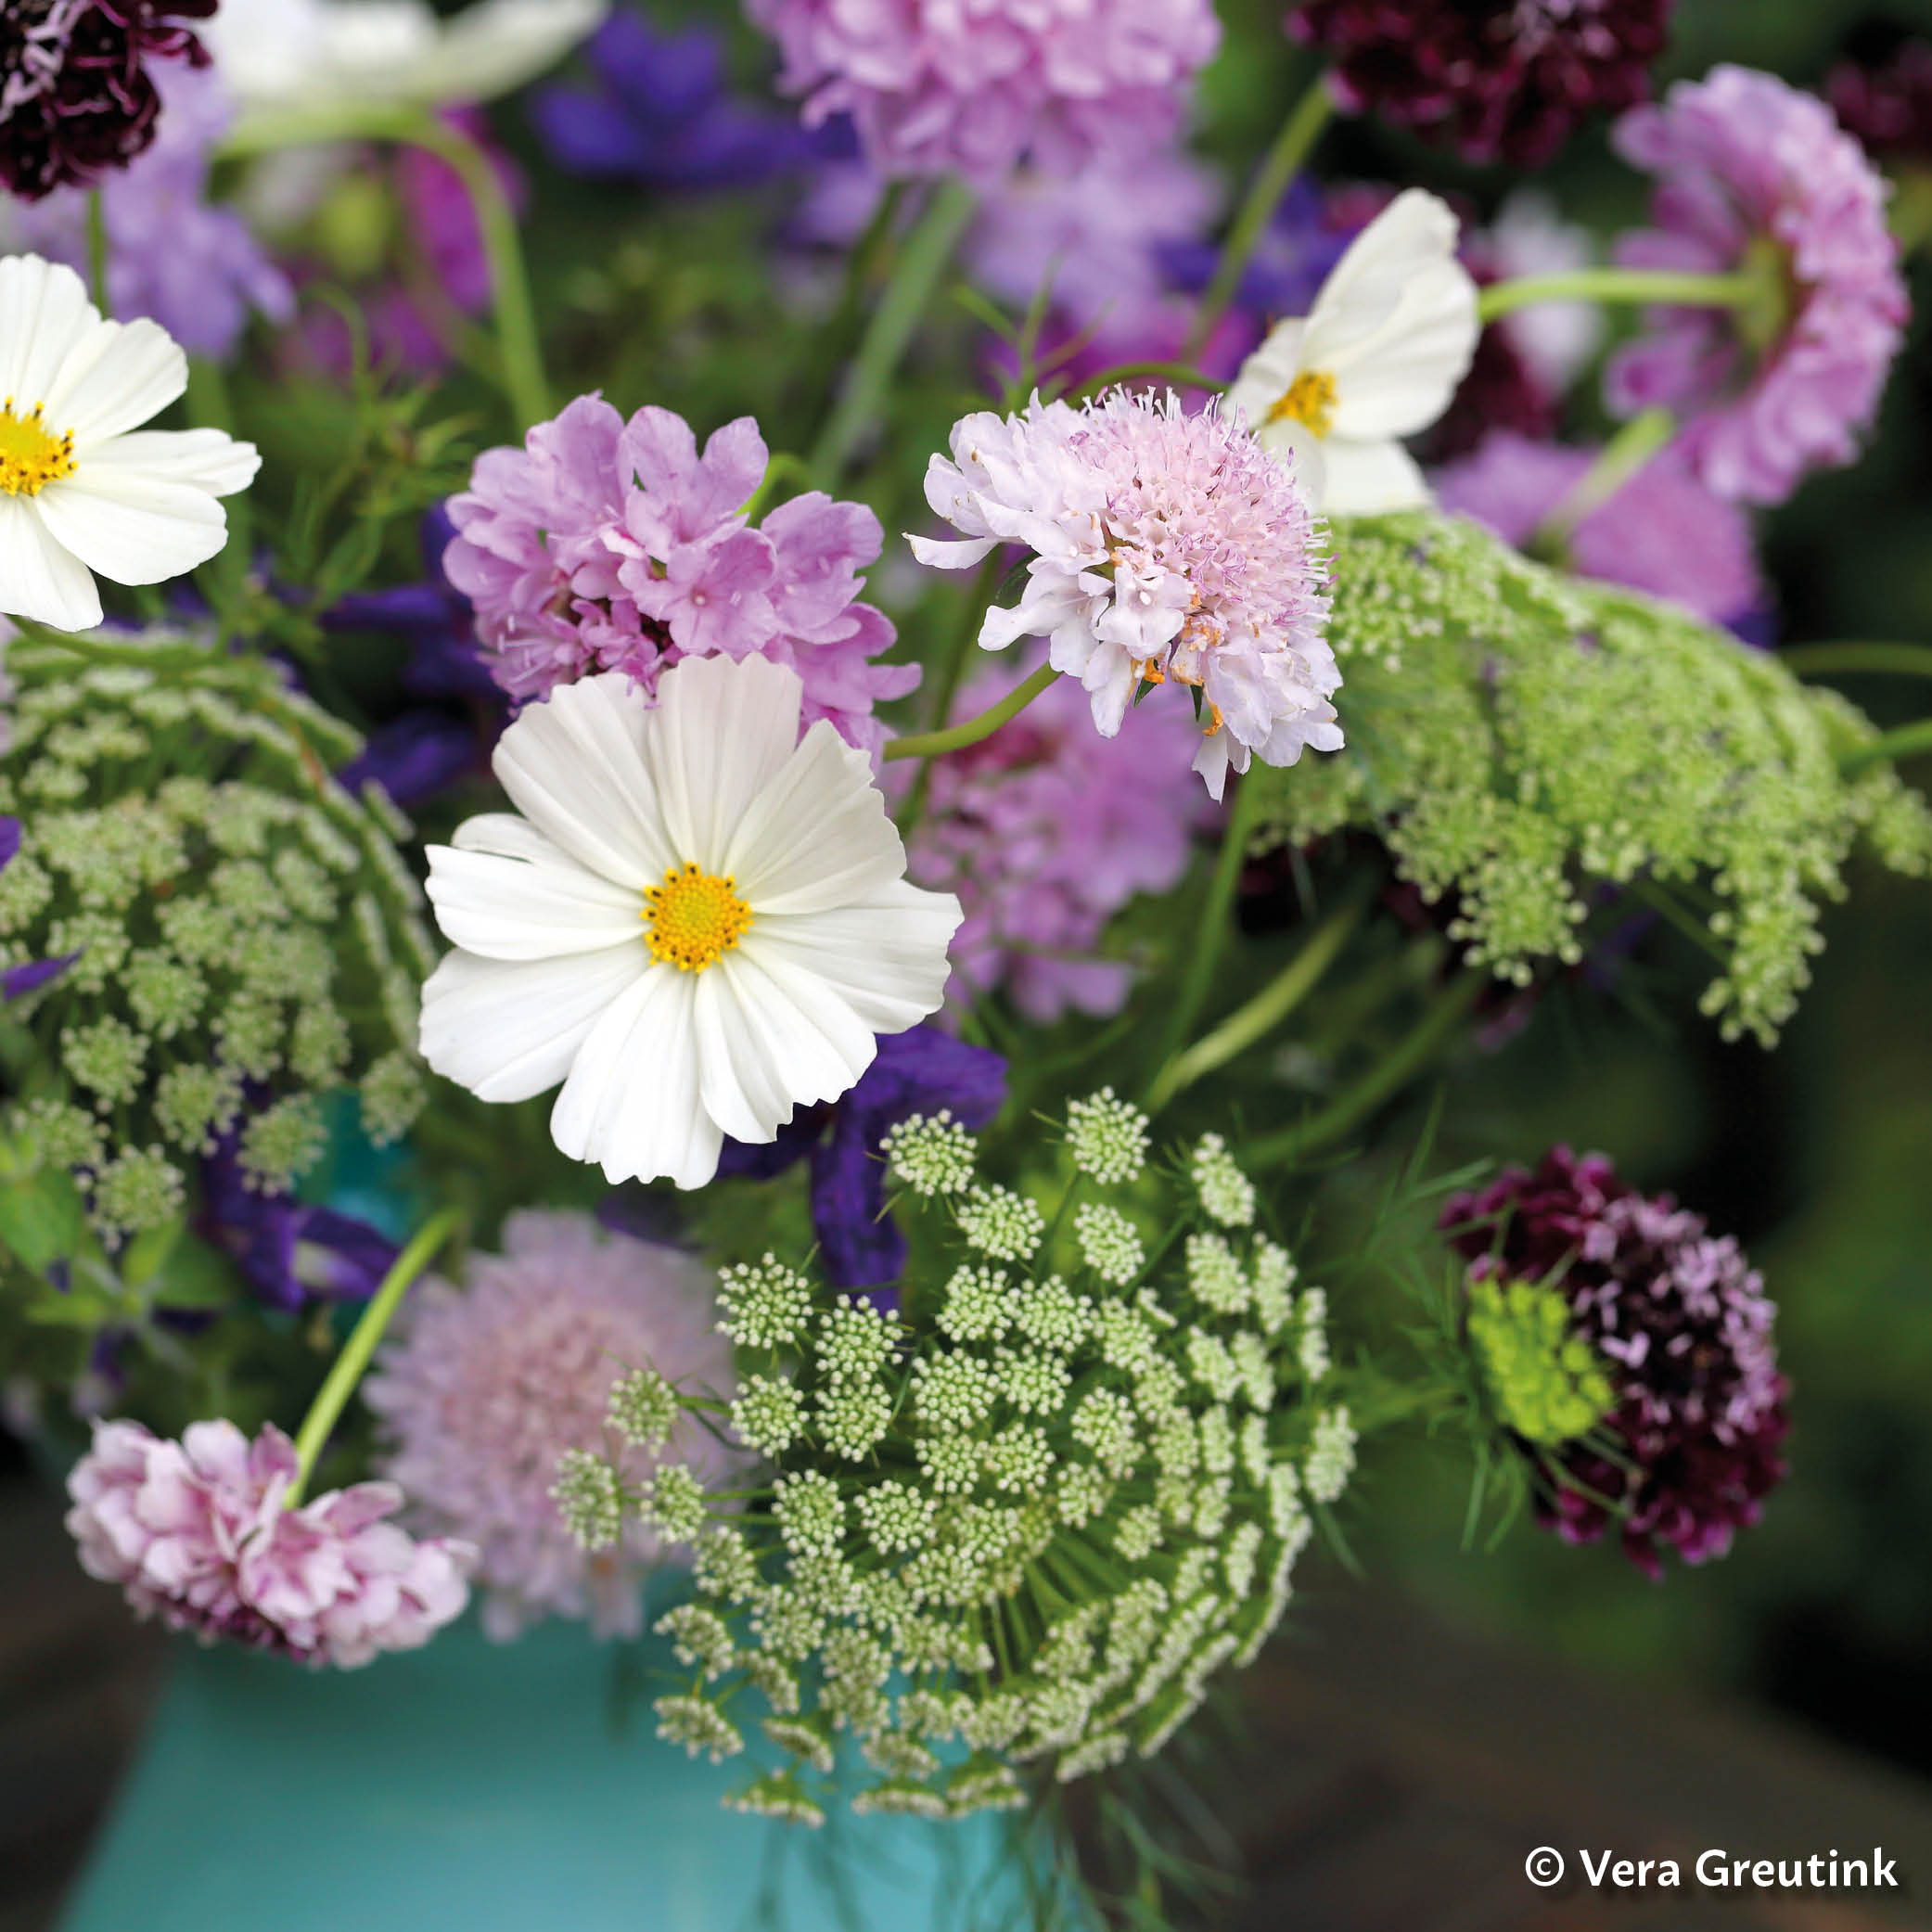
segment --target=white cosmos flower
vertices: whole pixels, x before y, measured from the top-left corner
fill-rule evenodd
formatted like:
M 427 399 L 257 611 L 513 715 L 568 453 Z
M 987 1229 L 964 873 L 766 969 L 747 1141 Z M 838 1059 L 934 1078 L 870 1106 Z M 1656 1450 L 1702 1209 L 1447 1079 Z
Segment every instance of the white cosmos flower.
M 224 0 L 215 16 L 197 27 L 227 85 L 248 110 L 321 111 L 358 105 L 431 105 L 488 100 L 511 92 L 552 67 L 600 24 L 608 12 L 608 0 L 482 0 L 450 19 L 441 19 L 426 0 Z
M 1316 494 L 1318 508 L 1336 515 L 1372 514 L 1426 505 L 1431 498 L 1420 470 L 1399 440 L 1421 432 L 1441 417 L 1472 359 L 1479 331 L 1477 285 L 1455 259 L 1459 224 L 1446 203 L 1423 190 L 1410 189 L 1399 196 L 1351 244 L 1319 290 L 1308 317 L 1280 322 L 1244 365 L 1229 396 L 1267 448 L 1295 453 L 1298 477 Z
M 833 1100 L 850 1089 L 874 1059 L 876 1035 L 901 1032 L 940 1007 L 948 976 L 947 947 L 963 915 L 957 900 L 905 882 L 905 854 L 864 755 L 821 721 L 799 739 L 802 684 L 790 669 L 755 658 L 688 659 L 663 676 L 655 710 L 620 672 L 582 680 L 526 709 L 501 737 L 493 769 L 518 812 L 468 820 L 450 848 L 429 848 L 429 897 L 454 946 L 425 987 L 420 1043 L 430 1066 L 489 1102 L 526 1100 L 563 1081 L 550 1122 L 557 1146 L 574 1158 L 599 1162 L 610 1182 L 667 1177 L 688 1189 L 714 1176 L 723 1137 L 768 1144 L 799 1106 Z
M 123 584 L 151 584 L 183 575 L 220 553 L 228 537 L 221 498 L 248 487 L 260 465 L 255 448 L 211 429 L 168 432 L 139 429 L 186 389 L 187 358 L 165 330 L 147 319 L 123 325 L 103 320 L 73 270 L 29 254 L 0 259 L 0 611 L 72 632 L 94 628 L 104 619 L 94 573 Z

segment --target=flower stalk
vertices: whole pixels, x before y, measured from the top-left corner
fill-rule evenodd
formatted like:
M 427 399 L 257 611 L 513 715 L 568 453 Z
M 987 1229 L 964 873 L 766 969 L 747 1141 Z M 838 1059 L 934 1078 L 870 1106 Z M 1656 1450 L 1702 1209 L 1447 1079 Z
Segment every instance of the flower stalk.
M 1334 101 L 1324 76 L 1318 76 L 1291 111 L 1264 159 L 1228 234 L 1186 345 L 1185 361 L 1196 361 L 1234 301 L 1253 255 L 1282 198 L 1316 144 L 1334 111 Z
M 1778 650 L 1777 660 L 1798 676 L 1828 678 L 1851 672 L 1932 678 L 1932 646 L 1908 643 L 1884 642 L 1847 642 L 1796 646 Z
M 966 748 L 983 741 L 1020 712 L 1061 674 L 1050 666 L 1042 666 L 1000 701 L 977 717 L 952 728 L 902 737 L 887 743 L 882 755 L 887 761 L 911 758 L 930 759 Z
M 367 1369 L 375 1350 L 407 1292 L 459 1224 L 460 1214 L 453 1209 L 441 1211 L 424 1225 L 402 1251 L 363 1314 L 311 1405 L 295 1439 L 299 1470 L 284 1499 L 285 1509 L 300 1506 L 320 1454 L 349 1401 Z
M 87 238 L 90 292 L 94 303 L 104 318 L 112 319 L 108 283 L 109 247 L 102 191 L 97 187 L 90 190 L 87 197 Z
M 1643 411 L 1623 425 L 1597 456 L 1591 467 L 1558 503 L 1533 534 L 1529 548 L 1533 556 L 1558 557 L 1583 521 L 1615 497 L 1670 441 L 1677 424 L 1672 412 L 1657 407 Z
M 1745 309 L 1758 304 L 1766 293 L 1763 278 L 1751 273 L 1710 274 L 1624 268 L 1612 265 L 1494 282 L 1479 290 L 1478 312 L 1481 321 L 1490 323 L 1520 309 L 1544 302 L 1589 301 L 1604 303 L 1655 304 Z
M 1846 753 L 1838 760 L 1841 775 L 1849 778 L 1875 765 L 1932 753 L 1932 718 L 1918 720 L 1883 734 L 1874 739 Z

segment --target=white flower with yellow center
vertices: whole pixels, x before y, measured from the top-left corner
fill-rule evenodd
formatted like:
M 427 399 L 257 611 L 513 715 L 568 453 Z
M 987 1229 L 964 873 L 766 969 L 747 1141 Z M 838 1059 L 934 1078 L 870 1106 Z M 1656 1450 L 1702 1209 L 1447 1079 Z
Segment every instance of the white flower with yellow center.
M 255 449 L 217 430 L 150 431 L 138 428 L 186 390 L 187 358 L 169 335 L 150 320 L 122 325 L 103 320 L 73 270 L 30 255 L 0 259 L 0 611 L 71 632 L 92 629 L 104 619 L 94 574 L 125 584 L 151 584 L 180 576 L 216 556 L 227 541 L 226 517 L 218 499 L 247 487 L 260 466 Z
M 1295 455 L 1297 476 L 1326 514 L 1366 515 L 1420 506 L 1432 500 L 1421 472 L 1400 441 L 1429 428 L 1444 414 L 1473 357 L 1480 327 L 1476 284 L 1455 258 L 1459 225 L 1449 207 L 1434 196 L 1413 188 L 1400 195 L 1350 245 L 1319 290 L 1308 317 L 1280 322 L 1244 365 L 1229 394 L 1229 407 L 1240 409 L 1265 448 Z
M 600 1165 L 610 1181 L 665 1178 L 696 1188 L 714 1176 L 723 1137 L 769 1144 L 799 1106 L 832 1101 L 851 1088 L 874 1059 L 876 1036 L 902 1031 L 940 1006 L 948 974 L 947 947 L 962 917 L 958 900 L 905 882 L 905 854 L 864 755 L 822 721 L 799 738 L 802 684 L 790 669 L 755 658 L 687 659 L 661 678 L 655 710 L 620 672 L 568 685 L 522 712 L 499 740 L 493 770 L 518 812 L 468 820 L 450 848 L 430 847 L 429 892 L 442 931 L 454 946 L 426 985 L 420 1043 L 430 1066 L 489 1102 L 520 1102 L 563 1082 L 550 1122 L 560 1150 Z

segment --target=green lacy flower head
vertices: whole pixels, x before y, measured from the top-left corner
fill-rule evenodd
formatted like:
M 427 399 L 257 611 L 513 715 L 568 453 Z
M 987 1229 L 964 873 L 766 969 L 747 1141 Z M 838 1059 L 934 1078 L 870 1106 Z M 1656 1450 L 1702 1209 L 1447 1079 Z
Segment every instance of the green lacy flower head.
M 43 1153 L 83 1178 L 96 1230 L 111 1242 L 160 1224 L 179 1210 L 189 1163 L 238 1128 L 237 1159 L 249 1186 L 285 1191 L 322 1155 L 324 1098 L 342 1088 L 357 1090 L 365 1131 L 379 1144 L 401 1136 L 422 1104 L 415 1042 L 417 988 L 435 958 L 418 913 L 420 893 L 395 848 L 409 827 L 377 787 L 354 799 L 327 774 L 360 748 L 355 735 L 282 685 L 271 665 L 223 658 L 180 637 L 154 637 L 152 669 L 131 645 L 109 666 L 50 646 L 13 646 L 13 743 L 0 770 L 0 810 L 22 822 L 22 849 L 0 875 L 0 965 L 77 955 L 66 972 L 6 1010 L 24 1049 L 19 1122 Z
M 830 1292 L 776 1258 L 723 1271 L 721 1325 L 738 1346 L 742 1386 L 719 1416 L 768 1466 L 762 1488 L 710 1498 L 687 1468 L 660 1469 L 645 1493 L 624 1490 L 614 1465 L 580 1454 L 558 1476 L 559 1506 L 587 1544 L 608 1543 L 628 1510 L 695 1549 L 696 1597 L 661 1621 L 692 1679 L 657 1704 L 661 1734 L 715 1759 L 749 1752 L 769 1760 L 730 1802 L 766 1814 L 818 1823 L 842 1733 L 872 1773 L 853 1808 L 944 1817 L 1023 1802 L 1022 1766 L 1039 1764 L 1065 1782 L 1160 1747 L 1200 1703 L 1216 1671 L 1252 1659 L 1279 1619 L 1315 1513 L 1340 1496 L 1354 1465 L 1355 1434 L 1345 1404 L 1329 1399 L 1324 1299 L 1276 1243 L 1252 1227 L 1256 1196 L 1218 1135 L 1143 1177 L 1146 1119 L 1108 1094 L 1073 1107 L 1068 1124 L 1072 1173 L 1056 1198 L 1036 1199 L 978 1181 L 976 1146 L 947 1122 L 909 1122 L 893 1134 L 887 1156 L 901 1210 L 921 1212 L 941 1263 L 903 1283 L 896 1311 Z M 1167 1224 L 1142 1232 L 1158 1181 Z M 1100 1196 L 1138 1180 L 1129 1203 Z
M 1468 1284 L 1467 1329 L 1487 1388 L 1503 1424 L 1529 1443 L 1555 1447 L 1582 1436 L 1615 1407 L 1616 1396 L 1606 1368 L 1587 1341 L 1572 1332 L 1566 1299 L 1556 1287 L 1541 1284 L 1473 1279 Z
M 1844 864 L 1860 839 L 1886 864 L 1911 875 L 1932 871 L 1932 814 L 1884 765 L 1844 778 L 1839 760 L 1876 734 L 1837 694 L 1803 687 L 1774 659 L 1672 608 L 1616 588 L 1569 578 L 1524 558 L 1473 525 L 1424 513 L 1354 522 L 1337 530 L 1332 639 L 1346 679 L 1347 751 L 1249 778 L 1264 789 L 1263 841 L 1300 843 L 1351 825 L 1377 829 L 1403 876 L 1431 902 L 1454 895 L 1451 936 L 1501 978 L 1528 984 L 1538 961 L 1579 962 L 1593 897 L 1606 885 L 1686 931 L 1719 965 L 1701 1004 L 1730 1039 L 1748 1032 L 1768 1045 L 1791 1015 L 1819 948 L 1820 903 L 1842 895 Z

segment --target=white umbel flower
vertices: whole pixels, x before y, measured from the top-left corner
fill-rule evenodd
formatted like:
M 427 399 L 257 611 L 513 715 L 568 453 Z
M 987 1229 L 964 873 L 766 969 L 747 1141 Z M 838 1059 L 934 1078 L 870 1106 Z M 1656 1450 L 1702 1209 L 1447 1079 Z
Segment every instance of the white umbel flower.
M 1459 224 L 1444 201 L 1413 188 L 1401 194 L 1357 237 L 1325 280 L 1307 317 L 1280 322 L 1244 365 L 1229 395 L 1229 407 L 1241 410 L 1265 448 L 1295 454 L 1297 474 L 1323 511 L 1336 515 L 1375 514 L 1427 505 L 1431 497 L 1421 472 L 1400 441 L 1427 429 L 1444 414 L 1473 357 L 1480 327 L 1476 283 L 1455 259 Z
M 430 1066 L 489 1102 L 519 1102 L 563 1082 L 550 1122 L 557 1145 L 571 1158 L 601 1163 L 609 1181 L 666 1178 L 688 1189 L 713 1178 L 723 1138 L 768 1144 L 799 1106 L 832 1101 L 851 1088 L 874 1059 L 876 1035 L 901 1032 L 940 1006 L 948 974 L 947 946 L 962 917 L 958 900 L 905 882 L 905 854 L 865 759 L 823 721 L 799 739 L 802 685 L 793 671 L 758 658 L 689 659 L 662 677 L 656 709 L 617 672 L 560 687 L 509 725 L 494 752 L 494 771 L 519 812 L 470 819 L 449 848 L 430 847 L 429 892 L 442 931 L 455 947 L 426 985 L 420 1041 Z
M 214 17 L 197 27 L 227 85 L 247 110 L 322 112 L 359 104 L 432 105 L 485 101 L 512 92 L 548 70 L 603 22 L 609 0 L 485 0 L 444 19 L 424 0 L 224 0 Z
M 104 619 L 95 574 L 123 584 L 151 584 L 180 576 L 219 554 L 227 540 L 226 517 L 218 499 L 247 488 L 260 466 L 256 449 L 212 429 L 163 433 L 139 428 L 186 390 L 187 358 L 165 330 L 147 319 L 123 325 L 103 320 L 73 270 L 28 254 L 0 259 L 0 611 L 72 632 L 94 628 Z

